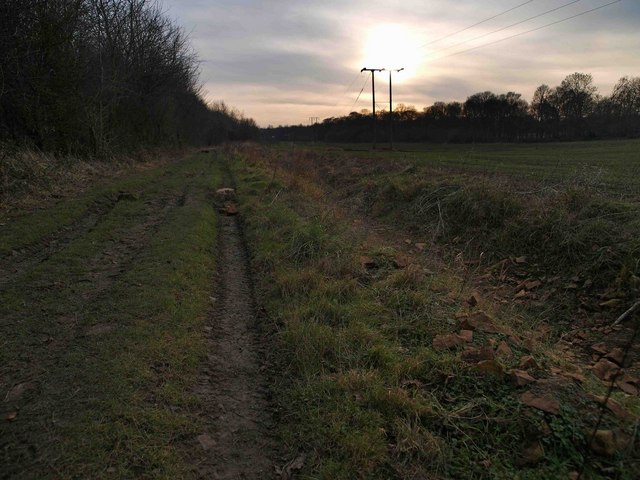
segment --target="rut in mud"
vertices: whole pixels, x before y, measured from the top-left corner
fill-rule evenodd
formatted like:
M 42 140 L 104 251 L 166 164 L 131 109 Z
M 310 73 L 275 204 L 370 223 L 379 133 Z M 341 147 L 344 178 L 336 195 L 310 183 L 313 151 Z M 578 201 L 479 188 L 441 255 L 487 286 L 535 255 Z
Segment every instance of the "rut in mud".
M 43 262 L 56 253 L 62 250 L 78 237 L 96 227 L 105 216 L 113 209 L 117 202 L 118 198 L 105 197 L 97 198 L 84 214 L 70 225 L 61 227 L 58 231 L 36 244 L 27 246 L 20 251 L 15 251 L 0 260 L 0 289 L 10 283 L 26 271 Z
M 262 372 L 265 342 L 261 338 L 258 327 L 247 259 L 239 225 L 236 217 L 220 215 L 218 225 L 218 286 L 215 301 L 216 307 L 207 327 L 208 347 L 208 364 L 200 379 L 198 392 L 205 404 L 204 413 L 209 430 L 198 437 L 201 457 L 197 465 L 198 474 L 203 478 L 228 479 L 265 479 L 273 477 L 275 451 L 274 440 L 271 435 L 273 427 L 266 380 Z

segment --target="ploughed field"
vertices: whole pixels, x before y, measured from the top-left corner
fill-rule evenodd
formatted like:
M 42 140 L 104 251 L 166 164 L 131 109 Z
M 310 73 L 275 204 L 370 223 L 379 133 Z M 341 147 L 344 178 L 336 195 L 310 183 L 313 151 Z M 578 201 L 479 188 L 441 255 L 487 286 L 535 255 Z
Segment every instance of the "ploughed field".
M 111 179 L 77 192 L 0 215 L 0 440 L 4 478 L 248 478 L 436 478 L 637 478 L 640 474 L 639 420 L 640 354 L 637 310 L 613 325 L 640 297 L 640 141 L 532 145 L 397 145 L 394 151 L 327 145 L 236 145 L 198 153 Z M 236 188 L 223 202 L 215 193 L 220 187 Z

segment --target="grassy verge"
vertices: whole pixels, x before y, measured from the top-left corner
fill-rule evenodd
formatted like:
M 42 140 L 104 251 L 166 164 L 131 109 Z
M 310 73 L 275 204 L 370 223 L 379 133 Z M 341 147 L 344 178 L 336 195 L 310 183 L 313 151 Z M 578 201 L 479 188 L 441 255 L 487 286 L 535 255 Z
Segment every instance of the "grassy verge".
M 90 174 L 79 175 L 71 180 L 65 175 L 50 181 L 65 185 L 72 184 L 77 191 L 83 191 L 80 195 L 65 191 L 59 194 L 63 198 L 51 205 L 41 205 L 52 202 L 39 198 L 31 198 L 31 202 L 39 205 L 28 208 L 8 210 L 0 214 L 0 258 L 16 250 L 27 250 L 64 229 L 73 228 L 74 224 L 93 213 L 107 212 L 116 203 L 124 191 L 136 197 L 159 182 L 161 177 L 171 171 L 171 167 L 152 166 L 149 162 L 143 171 L 136 172 L 130 167 L 130 175 L 125 176 L 120 172 L 121 179 L 112 179 L 105 181 L 104 176 L 109 176 L 107 163 L 94 170 L 83 164 Z M 55 186 L 48 186 L 49 190 L 57 191 L 64 188 L 55 183 Z M 92 184 L 96 185 L 91 188 L 86 187 Z M 40 186 L 36 181 L 36 187 Z
M 199 431 L 195 413 L 199 404 L 190 392 L 206 346 L 201 332 L 209 309 L 214 265 L 215 217 L 210 196 L 220 178 L 216 154 L 198 155 L 172 165 L 137 174 L 58 205 L 50 211 L 38 212 L 3 227 L 3 247 L 16 250 L 61 229 L 97 198 L 123 190 L 136 194 L 117 202 L 93 228 L 81 232 L 44 261 L 23 272 L 0 293 L 3 347 L 0 354 L 3 393 L 2 450 L 5 473 L 14 478 L 183 478 L 192 470 L 180 453 L 185 438 L 193 438 Z
M 432 250 L 444 246 L 445 254 L 486 268 L 508 258 L 527 257 L 528 274 L 534 278 L 559 276 L 567 285 L 575 277 L 590 287 L 578 290 L 581 296 L 599 294 L 621 299 L 621 306 L 629 304 L 640 287 L 640 240 L 636 233 L 640 228 L 640 186 L 635 172 L 640 168 L 640 158 L 634 148 L 636 141 L 548 145 L 490 145 L 476 146 L 482 154 L 484 168 L 479 170 L 463 151 L 469 146 L 439 146 L 430 151 L 362 153 L 353 154 L 287 150 L 261 154 L 272 168 L 277 165 L 296 174 L 311 176 L 337 199 L 354 207 L 362 214 L 419 238 Z M 581 164 L 586 170 L 599 169 L 602 174 L 577 175 L 575 171 Z M 559 311 L 558 322 L 570 321 L 566 311 Z
M 392 237 L 367 233 L 337 206 L 344 197 L 351 204 L 361 201 L 357 182 L 371 181 L 360 165 L 343 164 L 344 158 L 314 165 L 316 158 L 303 152 L 291 157 L 280 152 L 248 150 L 236 160 L 235 167 L 257 282 L 266 310 L 275 323 L 279 341 L 278 357 L 284 374 L 278 388 L 283 438 L 289 449 L 309 454 L 301 478 L 470 478 L 566 478 L 581 467 L 585 454 L 591 458 L 585 478 L 605 478 L 611 470 L 620 478 L 633 478 L 637 471 L 633 453 L 623 451 L 593 460 L 586 440 L 598 414 L 597 404 L 583 395 L 579 385 L 550 373 L 549 368 L 562 362 L 548 353 L 557 338 L 538 328 L 538 319 L 517 308 L 497 306 L 487 298 L 473 307 L 464 301 L 470 294 L 464 280 L 453 270 L 435 274 L 427 267 L 434 251 L 406 251 L 401 231 Z M 439 335 L 455 334 L 463 321 L 485 311 L 495 331 L 475 330 L 470 341 L 443 348 L 434 346 Z M 535 385 L 514 385 L 506 372 L 519 366 L 525 355 L 537 360 L 529 372 L 539 380 Z M 538 396 L 552 396 L 560 405 L 554 414 L 525 406 L 521 396 L 528 392 Z M 464 347 L 493 352 L 485 363 L 478 363 L 461 354 Z M 351 187 L 329 193 L 321 187 L 320 177 L 334 185 L 355 182 Z M 608 414 L 602 428 L 624 429 L 629 426 Z M 388 175 L 388 167 L 375 163 L 379 175 Z M 637 413 L 638 403 L 627 399 L 625 404 Z M 398 226 L 401 214 L 387 216 Z M 603 394 L 603 387 L 592 382 L 596 393 Z
M 2 217 L 22 216 L 25 210 L 31 210 L 56 203 L 65 198 L 77 197 L 79 192 L 95 190 L 97 185 L 107 186 L 130 174 L 156 168 L 174 159 L 183 157 L 186 153 L 185 149 L 177 150 L 158 149 L 154 150 L 143 150 L 100 159 L 53 155 L 23 147 L 17 147 L 0 143 L 0 222 Z

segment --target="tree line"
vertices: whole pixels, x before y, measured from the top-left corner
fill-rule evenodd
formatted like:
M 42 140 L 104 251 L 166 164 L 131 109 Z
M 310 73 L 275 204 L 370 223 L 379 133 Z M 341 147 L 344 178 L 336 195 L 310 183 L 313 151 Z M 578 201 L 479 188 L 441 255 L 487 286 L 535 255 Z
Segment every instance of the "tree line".
M 44 151 L 66 154 L 106 155 L 111 153 L 149 147 L 213 144 L 228 140 L 241 140 L 256 137 L 258 130 L 254 122 L 221 103 L 209 105 L 203 100 L 198 79 L 198 60 L 183 29 L 166 16 L 156 0 L 2 0 L 0 7 L 0 142 L 32 145 Z
M 622 77 L 617 83 L 609 96 L 601 96 L 590 74 L 574 73 L 565 78 L 560 85 L 552 88 L 545 84 L 537 88 L 530 103 L 524 100 L 521 94 L 513 92 L 498 94 L 488 91 L 473 94 L 463 102 L 436 102 L 420 111 L 412 106 L 398 105 L 391 116 L 388 111 L 376 112 L 378 127 L 378 141 L 385 141 L 388 137 L 388 130 L 392 119 L 394 140 L 407 142 L 422 141 L 445 142 L 503 142 L 573 140 L 595 138 L 640 137 L 640 77 Z M 314 140 L 338 142 L 367 142 L 372 140 L 372 115 L 367 109 L 344 116 L 328 118 L 316 125 L 271 128 L 263 131 L 263 136 L 268 139 L 291 140 Z

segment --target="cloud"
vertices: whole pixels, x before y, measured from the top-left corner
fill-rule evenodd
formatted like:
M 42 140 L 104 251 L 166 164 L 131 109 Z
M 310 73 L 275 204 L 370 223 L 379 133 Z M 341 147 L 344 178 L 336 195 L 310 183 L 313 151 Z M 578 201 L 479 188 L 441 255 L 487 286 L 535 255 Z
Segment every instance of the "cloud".
M 312 116 L 326 117 L 347 114 L 364 83 L 365 89 L 355 109 L 369 108 L 370 94 L 365 74 L 359 75 L 368 31 L 384 23 L 401 24 L 413 32 L 421 63 L 414 74 L 394 78 L 394 96 L 398 101 L 421 108 L 437 100 L 461 100 L 478 91 L 489 90 L 496 92 L 518 91 L 528 100 L 541 82 L 556 86 L 567 75 L 576 71 L 593 74 L 601 93 L 607 94 L 622 75 L 640 76 L 640 35 L 636 32 L 640 21 L 640 2 L 625 0 L 593 13 L 503 41 L 499 40 L 606 4 L 608 0 L 583 0 L 560 10 L 500 31 L 495 31 L 557 7 L 558 0 L 536 0 L 508 13 L 447 38 L 443 37 L 522 3 L 515 0 L 502 0 L 480 3 L 470 0 L 456 2 L 413 0 L 398 2 L 387 0 L 318 1 L 310 0 L 164 0 L 165 10 L 190 32 L 194 47 L 202 60 L 201 78 L 209 99 L 223 99 L 263 125 L 304 123 Z M 380 77 L 380 102 L 387 102 L 385 75 Z

